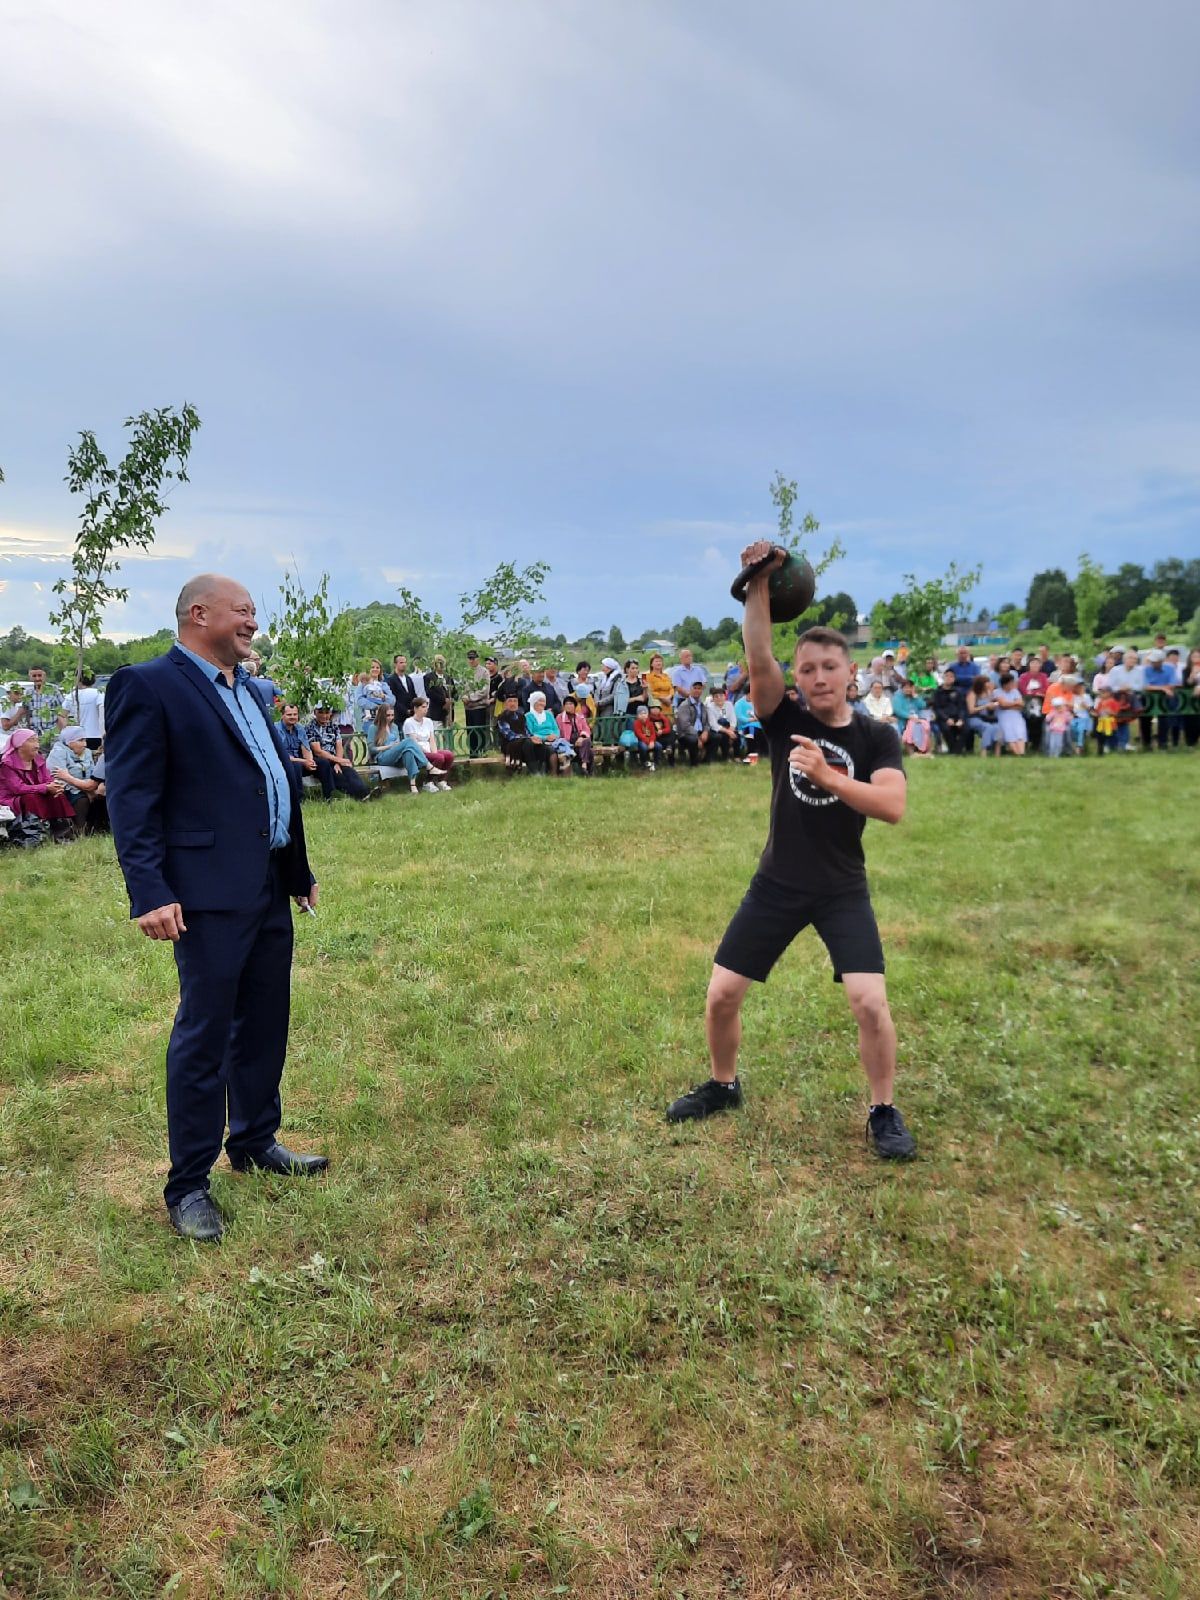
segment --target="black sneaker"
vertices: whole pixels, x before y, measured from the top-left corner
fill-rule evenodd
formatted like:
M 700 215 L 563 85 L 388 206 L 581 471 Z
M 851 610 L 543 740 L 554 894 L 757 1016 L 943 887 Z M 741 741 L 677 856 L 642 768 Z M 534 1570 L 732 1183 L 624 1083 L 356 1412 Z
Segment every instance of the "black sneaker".
M 916 1153 L 915 1140 L 907 1128 L 899 1111 L 894 1105 L 885 1104 L 874 1107 L 869 1114 L 866 1127 L 866 1140 L 878 1156 L 885 1159 L 906 1160 L 913 1158 Z
M 670 1122 L 679 1122 L 691 1119 L 703 1119 L 713 1114 L 740 1107 L 742 1100 L 740 1080 L 736 1078 L 730 1085 L 711 1078 L 693 1087 L 688 1092 L 671 1103 L 666 1112 L 666 1119 Z

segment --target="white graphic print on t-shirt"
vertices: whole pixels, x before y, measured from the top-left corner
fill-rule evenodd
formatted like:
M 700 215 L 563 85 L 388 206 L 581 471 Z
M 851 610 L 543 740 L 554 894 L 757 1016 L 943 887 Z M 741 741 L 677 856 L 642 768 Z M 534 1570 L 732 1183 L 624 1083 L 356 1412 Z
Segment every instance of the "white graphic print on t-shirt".
M 826 806 L 836 802 L 837 796 L 815 786 L 796 767 L 789 764 L 788 768 L 790 787 L 796 798 L 809 805 Z M 844 748 L 823 738 L 818 737 L 813 742 L 822 749 L 827 764 L 836 770 L 843 771 L 853 780 L 855 771 L 852 758 Z

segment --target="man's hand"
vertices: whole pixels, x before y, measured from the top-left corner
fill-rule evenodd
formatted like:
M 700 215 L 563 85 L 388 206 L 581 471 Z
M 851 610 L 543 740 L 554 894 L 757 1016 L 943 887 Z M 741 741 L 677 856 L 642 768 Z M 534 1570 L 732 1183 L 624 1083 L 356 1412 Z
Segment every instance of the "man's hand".
M 311 772 L 316 771 L 316 761 L 310 757 L 305 759 L 301 763 L 306 771 Z
M 314 881 L 307 895 L 294 897 L 296 906 L 303 911 L 309 908 L 315 911 L 317 907 L 319 898 L 319 885 Z
M 139 927 L 145 936 L 153 940 L 168 940 L 176 943 L 181 935 L 187 931 L 183 920 L 181 904 L 175 902 L 144 914 L 136 919 Z
M 758 540 L 745 548 L 741 555 L 741 563 L 743 568 L 771 554 L 772 558 L 749 582 L 753 583 L 761 581 L 765 582 L 771 572 L 783 564 L 784 556 L 772 540 Z
M 792 741 L 796 748 L 789 754 L 789 764 L 800 772 L 814 785 L 829 792 L 834 792 L 839 780 L 844 775 L 827 764 L 822 748 L 811 739 L 801 735 L 792 735 Z

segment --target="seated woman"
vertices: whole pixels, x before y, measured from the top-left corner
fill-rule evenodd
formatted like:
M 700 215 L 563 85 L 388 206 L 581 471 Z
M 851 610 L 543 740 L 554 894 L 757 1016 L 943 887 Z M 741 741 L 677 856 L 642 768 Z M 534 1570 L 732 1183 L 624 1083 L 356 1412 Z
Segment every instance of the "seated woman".
M 104 783 L 95 777 L 93 770 L 93 757 L 82 725 L 67 725 L 45 759 L 51 777 L 64 785 L 66 797 L 72 806 L 78 828 L 87 832 L 107 831 L 107 814 Z
M 527 736 L 524 715 L 519 709 L 519 695 L 514 690 L 504 701 L 496 720 L 496 729 L 506 768 L 511 769 L 519 768 L 529 760 L 530 744 Z
M 985 757 L 994 747 L 998 758 L 1000 740 L 995 701 L 995 689 L 989 676 L 982 674 L 975 677 L 966 695 L 968 750 L 972 735 L 978 734 L 980 738 L 980 754 Z
M 866 708 L 865 700 L 859 688 L 857 678 L 851 677 L 847 689 L 847 702 L 855 714 L 865 717 L 869 715 Z
M 442 791 L 449 791 L 450 787 L 444 776 L 454 764 L 455 757 L 451 751 L 437 748 L 436 739 L 438 725 L 429 716 L 429 702 L 421 695 L 414 700 L 412 715 L 404 721 L 402 731 L 404 738 L 413 742 L 424 754 L 429 764 L 440 777 L 435 787 Z
M 530 748 L 529 757 L 531 766 L 535 764 L 554 775 L 567 770 L 574 753 L 571 744 L 560 732 L 554 716 L 547 709 L 546 694 L 535 690 L 530 696 L 529 707 L 525 717 L 526 734 Z
M 7 805 L 18 817 L 35 818 L 49 823 L 51 834 L 58 842 L 70 838 L 74 831 L 74 812 L 65 794 L 65 784 L 53 777 L 38 749 L 36 734 L 29 728 L 18 728 L 12 733 L 8 746 L 0 760 L 0 805 Z
M 734 704 L 737 731 L 741 747 L 745 753 L 743 758 L 746 764 L 752 764 L 765 749 L 765 736 L 753 704 L 748 694 L 743 694 Z
M 368 744 L 370 761 L 382 767 L 403 767 L 408 776 L 412 794 L 418 793 L 418 774 L 424 775 L 426 792 L 435 793 L 439 791 L 437 776 L 424 751 L 410 738 L 403 736 L 395 724 L 394 705 L 381 705 L 376 711 L 369 727 Z
M 891 696 L 881 679 L 875 678 L 872 682 L 863 703 L 867 715 L 874 720 L 886 723 L 894 726 L 896 722 Z
M 627 694 L 625 709 L 627 715 L 636 718 L 647 705 L 650 692 L 643 680 L 639 664 L 636 659 L 630 658 L 624 664 L 624 678 Z
M 924 696 L 918 693 L 911 680 L 904 679 L 892 697 L 892 707 L 901 733 L 902 745 L 917 756 L 933 756 L 932 718 Z
M 377 711 L 384 706 L 395 707 L 395 696 L 386 681 L 382 663 L 376 658 L 370 662 L 366 678 L 361 678 L 354 695 L 354 706 L 360 720 L 361 730 L 369 736 L 372 722 Z
M 573 747 L 582 775 L 589 777 L 594 774 L 594 758 L 590 724 L 575 695 L 568 695 L 564 701 L 562 711 L 556 720 L 560 733 Z

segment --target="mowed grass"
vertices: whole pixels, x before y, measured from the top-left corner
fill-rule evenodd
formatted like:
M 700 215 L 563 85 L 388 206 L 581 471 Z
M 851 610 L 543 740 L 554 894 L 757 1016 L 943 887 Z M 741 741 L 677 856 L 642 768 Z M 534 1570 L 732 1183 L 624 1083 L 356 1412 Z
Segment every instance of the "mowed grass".
M 919 1161 L 889 1169 L 867 1155 L 853 1026 L 817 941 L 805 935 L 747 1005 L 743 1112 L 705 1126 L 667 1128 L 664 1103 L 705 1071 L 701 1005 L 713 948 L 750 875 L 766 829 L 765 768 L 564 782 L 473 782 L 457 794 L 305 812 L 323 891 L 319 921 L 299 920 L 284 1136 L 334 1158 L 327 1180 L 293 1185 L 217 1171 L 214 1188 L 232 1223 L 222 1248 L 184 1245 L 165 1226 L 163 1053 L 175 997 L 171 955 L 133 932 L 109 843 L 0 857 L 0 1594 L 8 1596 L 729 1596 L 1182 1596 L 1200 1593 L 1200 1376 L 1197 761 L 1185 755 L 1090 762 L 916 763 L 905 824 L 868 827 L 868 852 L 901 1041 L 900 1102 L 920 1139 Z

